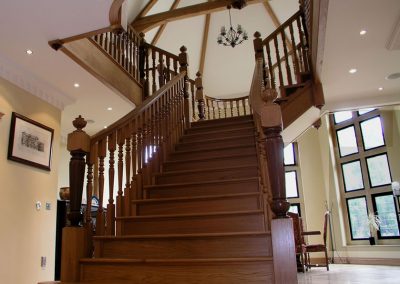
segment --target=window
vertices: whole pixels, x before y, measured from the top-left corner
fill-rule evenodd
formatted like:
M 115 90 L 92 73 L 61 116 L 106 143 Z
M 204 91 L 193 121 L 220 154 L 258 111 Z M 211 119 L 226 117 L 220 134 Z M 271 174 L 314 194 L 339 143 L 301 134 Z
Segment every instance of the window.
M 336 133 L 338 141 L 340 156 L 342 157 L 350 155 L 356 153 L 358 153 L 357 141 L 356 139 L 355 130 L 354 126 L 350 126 L 336 131 Z
M 298 162 L 298 150 L 297 143 L 289 143 L 284 149 L 285 178 L 286 196 L 291 203 L 289 210 L 289 212 L 297 213 L 301 216 L 301 208 L 304 208 L 304 201 L 302 195 L 301 181 L 300 172 L 300 168 Z
M 354 240 L 362 240 L 370 238 L 370 231 L 368 223 L 368 216 L 367 205 L 365 196 L 363 197 L 351 198 L 347 199 L 347 203 L 349 219 L 350 223 L 351 238 Z
M 360 124 L 363 141 L 365 151 L 366 150 L 367 150 L 379 147 L 385 145 L 384 138 L 382 130 L 382 126 L 380 117 L 379 116 L 361 122 Z
M 353 161 L 346 163 L 342 164 L 342 170 L 344 182 L 344 187 L 346 192 L 350 191 L 359 190 L 364 188 L 363 178 L 362 173 L 360 160 L 355 160 L 357 161 Z
M 395 199 L 391 193 L 386 193 L 380 194 L 373 195 L 373 202 L 374 210 L 379 217 L 381 222 L 380 227 L 378 234 L 380 238 L 391 238 L 400 236 L 399 227 L 398 213 L 397 212 L 395 203 Z
M 373 108 L 353 111 L 338 112 L 331 115 L 331 124 L 334 130 L 335 154 L 339 171 L 341 191 L 341 199 L 347 212 L 344 216 L 349 243 L 355 244 L 372 236 L 379 239 L 387 239 L 400 238 L 397 210 L 390 185 L 392 181 L 389 162 L 384 135 L 384 121 L 378 109 Z M 368 212 L 379 216 L 381 220 L 381 231 L 370 231 L 368 220 Z

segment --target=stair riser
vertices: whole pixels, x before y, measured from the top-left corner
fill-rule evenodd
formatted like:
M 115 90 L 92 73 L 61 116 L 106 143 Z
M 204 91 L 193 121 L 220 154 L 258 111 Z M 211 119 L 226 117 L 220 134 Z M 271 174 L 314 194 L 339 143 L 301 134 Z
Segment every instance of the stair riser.
M 206 139 L 215 138 L 228 138 L 232 136 L 249 135 L 254 135 L 255 130 L 253 129 L 255 128 L 246 128 L 244 129 L 239 129 L 227 131 L 223 131 L 221 130 L 217 132 L 213 132 L 209 134 L 207 133 L 206 132 L 207 136 L 203 134 L 195 135 L 186 135 L 182 137 L 182 142 L 191 142 L 202 141 Z
M 264 225 L 264 219 L 262 213 L 252 213 L 250 214 L 238 214 L 232 215 L 230 214 L 222 215 L 175 217 L 165 218 L 131 219 L 117 219 L 117 223 L 121 223 L 122 231 L 122 235 L 129 235 L 172 234 L 212 233 L 236 232 L 257 231 L 261 231 L 265 230 Z
M 181 143 L 176 146 L 176 150 L 186 151 L 191 150 L 206 150 L 211 148 L 222 147 L 237 146 L 253 144 L 255 143 L 255 140 L 253 136 L 246 136 L 244 137 L 240 137 L 233 139 L 232 139 L 209 141 L 202 143 L 198 142 L 192 143 Z
M 180 187 L 171 187 L 159 189 L 155 188 L 148 189 L 146 190 L 148 198 L 166 198 L 195 196 L 214 195 L 228 194 L 239 193 L 249 193 L 253 192 L 258 191 L 259 185 L 257 180 L 249 180 L 247 181 L 243 181 L 232 183 L 228 182 L 224 183 L 208 184 L 199 184 L 187 185 Z
M 249 196 L 244 196 L 230 197 L 211 199 L 203 199 L 187 200 L 177 201 L 159 202 L 140 204 L 136 204 L 137 212 L 139 216 L 151 215 L 174 214 L 197 213 L 218 212 L 237 211 L 256 210 L 260 209 L 260 199 L 259 195 L 251 195 Z
M 169 160 L 176 161 L 180 160 L 195 159 L 204 158 L 202 159 L 210 158 L 214 158 L 222 156 L 233 155 L 237 155 L 241 154 L 246 155 L 256 155 L 256 150 L 255 145 L 246 145 L 246 146 L 234 148 L 221 148 L 213 150 L 209 150 L 192 152 L 186 152 L 182 153 L 178 152 L 174 152 L 170 157 Z
M 257 157 L 254 155 L 248 155 L 246 156 L 239 156 L 241 157 L 233 156 L 229 156 L 217 159 L 202 160 L 190 161 L 183 161 L 172 163 L 165 163 L 163 167 L 164 171 L 171 171 L 188 170 L 201 169 L 214 168 L 223 167 L 227 165 L 244 165 L 257 164 Z
M 258 176 L 258 170 L 256 166 L 251 166 L 253 167 L 239 168 L 219 171 L 193 172 L 186 173 L 180 174 L 170 174 L 164 173 L 166 174 L 156 176 L 156 184 L 166 184 L 188 182 L 199 182 L 213 180 L 222 180 L 238 178 L 245 178 L 254 177 Z
M 145 258 L 149 259 L 198 258 L 230 258 L 253 257 L 268 257 L 272 256 L 270 236 L 264 235 L 251 235 L 247 236 L 230 236 L 183 238 L 142 239 L 110 241 L 94 240 L 95 257 L 136 259 L 141 259 Z
M 244 122 L 246 121 L 253 120 L 253 117 L 251 116 L 243 116 L 241 117 L 234 117 L 226 119 L 207 120 L 199 121 L 198 121 L 191 123 L 191 128 L 201 127 L 213 125 L 213 126 L 217 126 L 217 125 L 222 127 L 224 125 L 228 124 Z
M 251 121 L 247 121 L 249 122 L 239 122 L 234 124 L 218 125 L 210 125 L 191 128 L 190 128 L 185 132 L 188 134 L 200 134 L 211 131 L 222 131 L 233 130 L 238 128 L 249 127 L 254 127 L 254 123 Z
M 214 284 L 242 284 L 246 283 L 257 284 L 273 283 L 273 265 L 272 261 L 266 261 L 242 262 L 238 261 L 233 263 L 216 263 L 212 262 L 198 263 L 172 263 L 160 264 L 156 263 L 140 264 L 133 264 L 129 263 L 123 264 L 89 264 L 87 263 L 81 264 L 81 281 L 92 281 L 97 283 L 118 284 L 115 280 L 128 281 L 123 283 L 164 284 L 197 284 L 201 283 Z

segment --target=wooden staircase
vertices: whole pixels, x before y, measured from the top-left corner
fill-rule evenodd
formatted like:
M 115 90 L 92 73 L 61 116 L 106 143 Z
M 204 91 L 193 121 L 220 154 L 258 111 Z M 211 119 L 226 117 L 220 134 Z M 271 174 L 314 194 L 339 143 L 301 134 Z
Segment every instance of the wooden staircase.
M 123 280 L 132 283 L 241 283 L 273 283 L 273 269 L 271 236 L 266 223 L 270 221 L 265 217 L 259 183 L 259 173 L 256 150 L 255 127 L 251 116 L 196 122 L 185 133 L 162 167 L 162 173 L 153 175 L 156 184 L 144 186 L 144 200 L 131 200 L 134 216 L 116 217 L 116 223 L 120 230 L 120 235 L 94 237 L 94 258 L 81 259 L 81 282 L 118 283 Z

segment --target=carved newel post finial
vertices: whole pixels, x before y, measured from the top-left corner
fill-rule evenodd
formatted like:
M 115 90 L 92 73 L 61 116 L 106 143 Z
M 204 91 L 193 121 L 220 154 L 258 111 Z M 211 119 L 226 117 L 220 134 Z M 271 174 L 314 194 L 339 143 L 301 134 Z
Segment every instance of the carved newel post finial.
M 69 167 L 70 195 L 70 212 L 68 216 L 72 226 L 79 226 L 79 224 L 82 220 L 81 206 L 85 169 L 85 155 L 90 152 L 90 138 L 83 129 L 87 123 L 83 117 L 79 116 L 73 121 L 73 125 L 77 129 L 68 135 L 67 145 L 67 149 L 71 154 L 71 158 Z
M 263 46 L 262 42 L 261 35 L 257 30 L 254 34 L 254 38 L 253 42 L 255 54 L 255 59 L 257 60 L 259 58 L 264 58 L 263 53 Z
M 200 71 L 199 70 L 196 74 L 195 84 L 196 88 L 196 99 L 198 103 L 198 115 L 200 120 L 204 120 L 205 118 L 205 106 L 203 90 L 202 77 L 202 75 Z

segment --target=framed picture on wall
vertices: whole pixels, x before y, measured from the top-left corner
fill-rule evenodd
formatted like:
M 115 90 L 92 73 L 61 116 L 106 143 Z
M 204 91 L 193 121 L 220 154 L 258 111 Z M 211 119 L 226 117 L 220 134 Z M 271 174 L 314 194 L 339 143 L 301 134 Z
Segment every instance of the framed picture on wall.
M 8 159 L 42 169 L 50 171 L 52 149 L 52 145 L 54 130 L 46 126 L 14 112 L 12 113 L 11 122 L 9 143 L 8 152 Z

